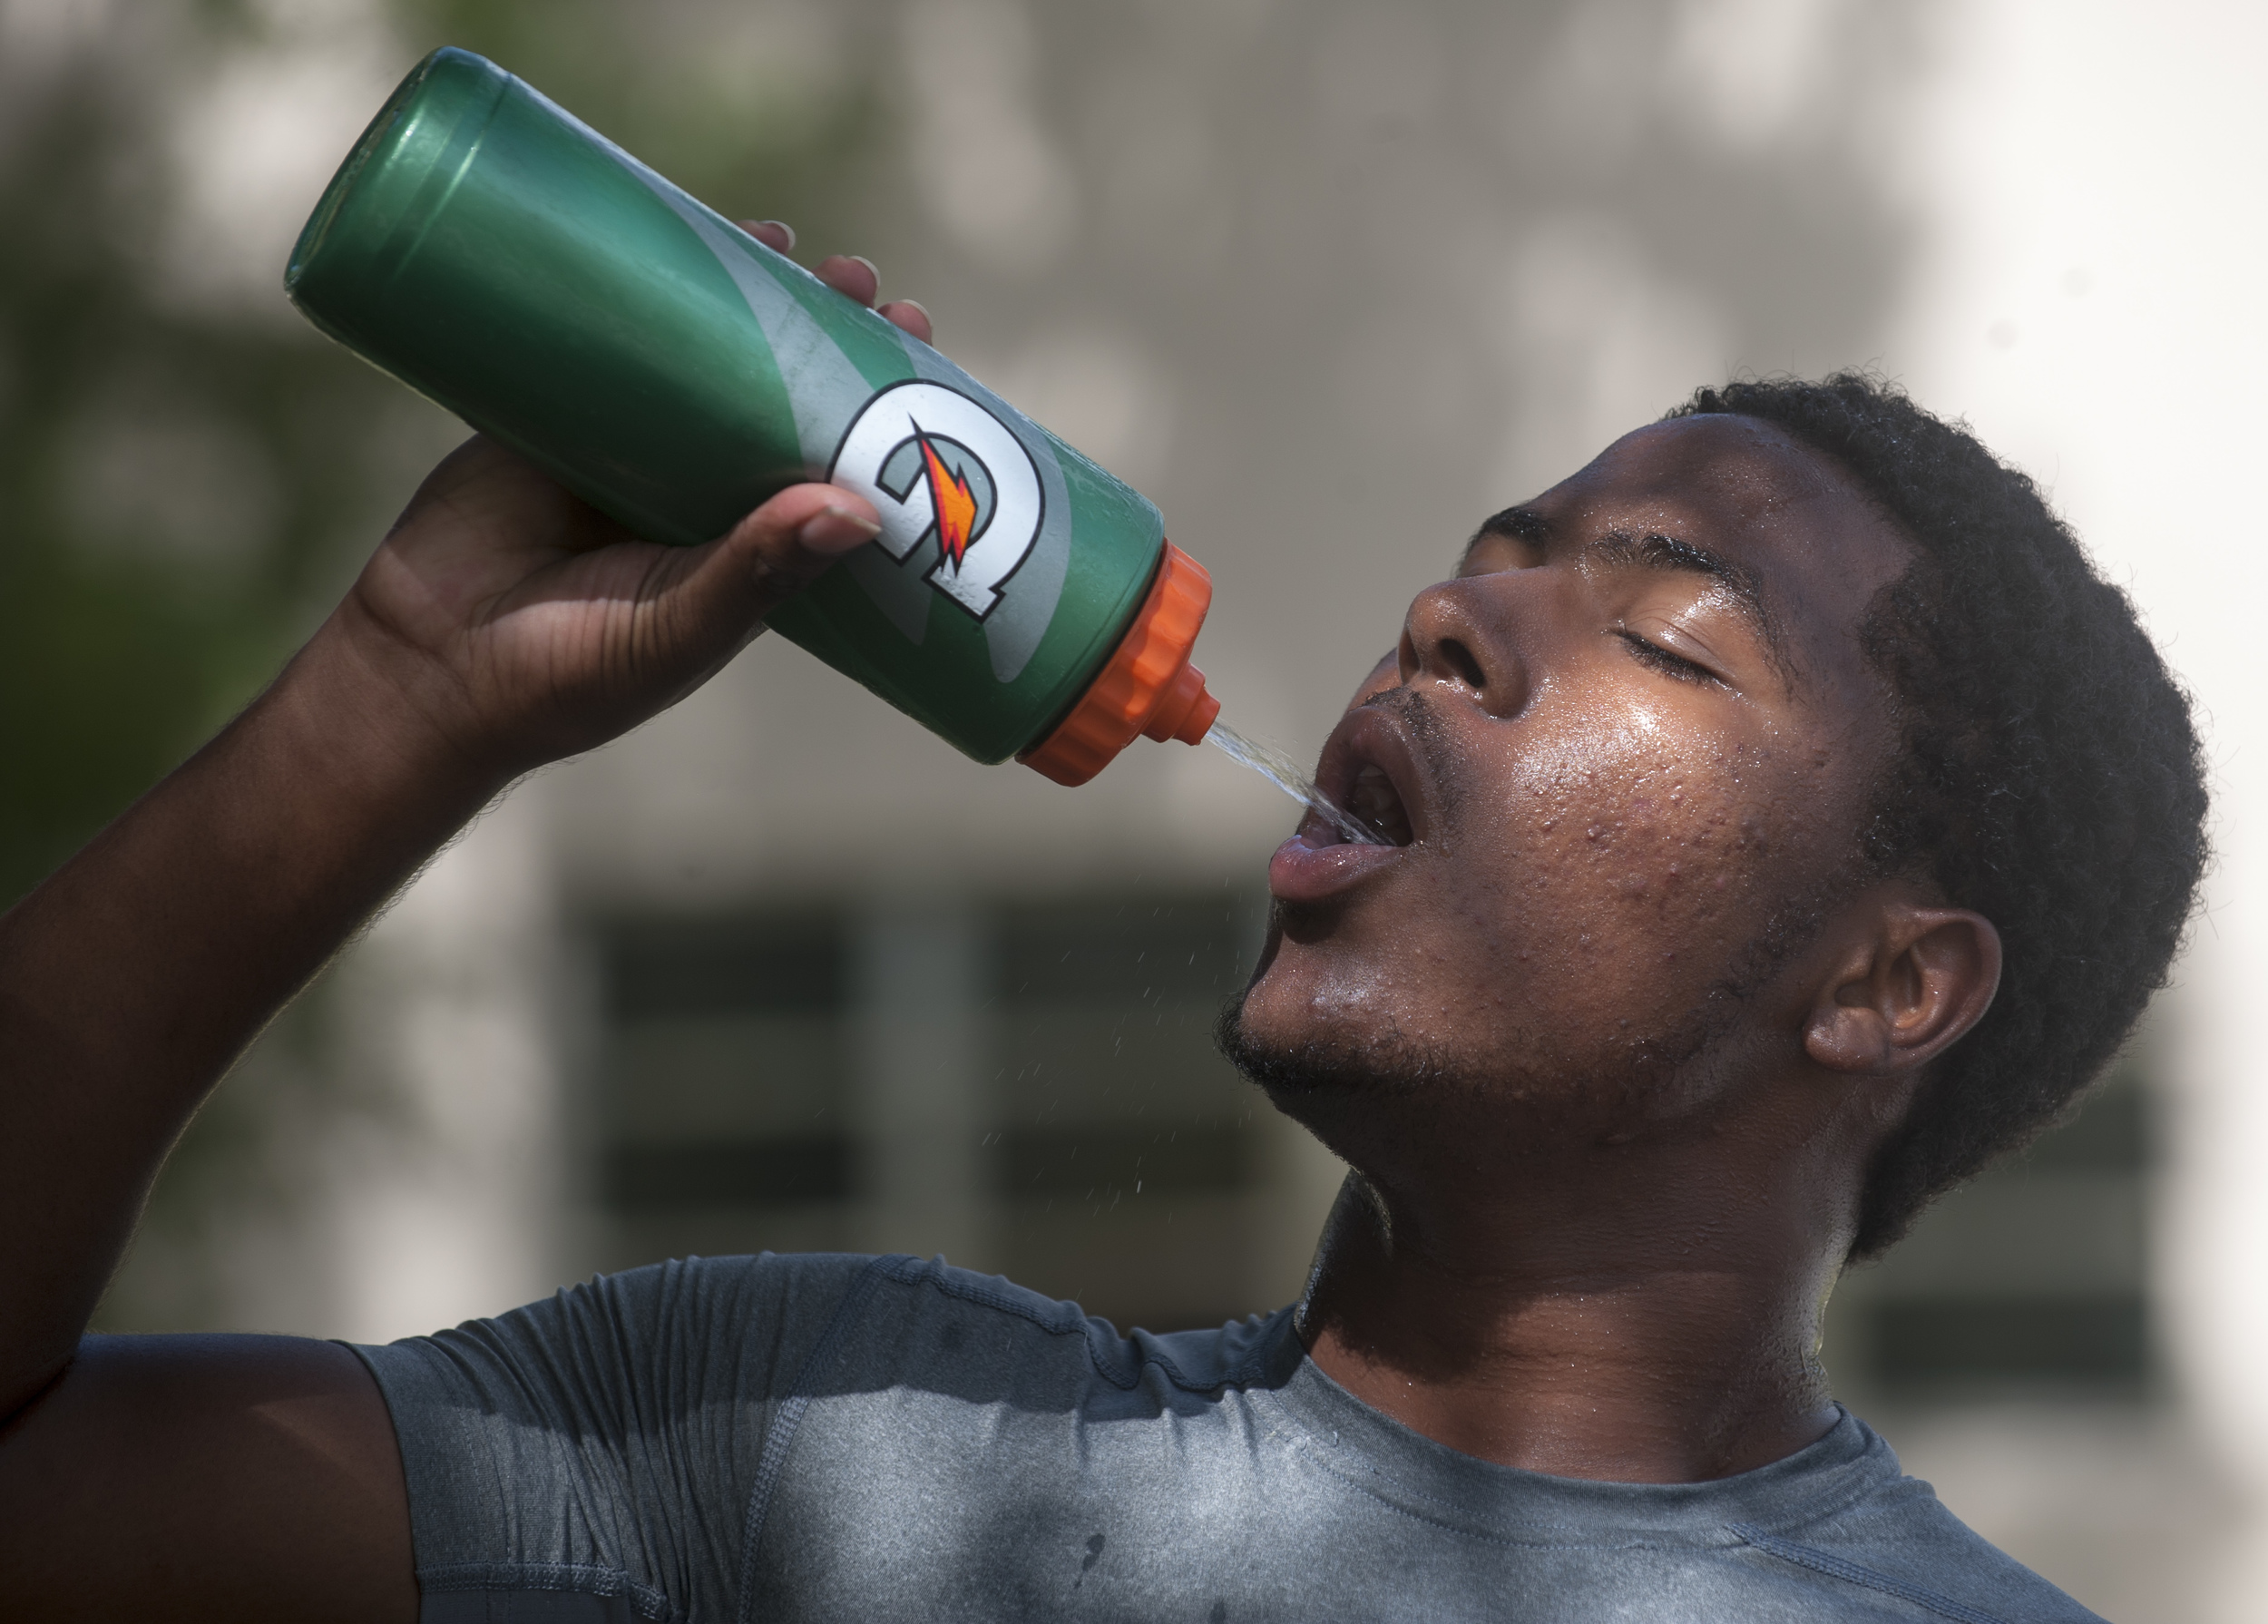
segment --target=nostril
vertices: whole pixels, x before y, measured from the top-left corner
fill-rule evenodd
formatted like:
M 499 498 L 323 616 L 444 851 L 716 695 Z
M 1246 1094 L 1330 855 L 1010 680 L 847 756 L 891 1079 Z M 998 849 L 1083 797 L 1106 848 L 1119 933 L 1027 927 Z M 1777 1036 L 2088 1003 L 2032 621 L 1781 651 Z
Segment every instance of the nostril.
M 1438 646 L 1438 657 L 1459 680 L 1477 693 L 1485 690 L 1487 684 L 1485 676 L 1479 661 L 1466 645 L 1455 639 L 1443 639 Z

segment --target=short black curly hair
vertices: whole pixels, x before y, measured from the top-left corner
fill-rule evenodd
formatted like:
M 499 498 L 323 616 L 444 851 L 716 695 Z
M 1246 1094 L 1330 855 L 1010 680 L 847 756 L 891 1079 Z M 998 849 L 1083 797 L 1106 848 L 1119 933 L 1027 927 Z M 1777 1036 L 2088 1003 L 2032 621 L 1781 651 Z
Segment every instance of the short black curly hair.
M 1907 1118 L 1876 1155 L 1864 1189 L 1852 1258 L 1871 1258 L 1892 1245 L 1932 1198 L 2058 1120 L 2122 1046 L 2179 947 L 2207 861 L 2205 768 L 2187 697 L 2165 665 L 2125 593 L 2100 575 L 2028 476 L 2000 463 L 1962 425 L 1936 418 L 1882 378 L 1847 371 L 1817 382 L 1770 378 L 1702 388 L 1668 416 L 1726 413 L 1764 420 L 1840 465 L 1917 547 L 1917 561 L 1871 603 L 1861 632 L 1868 659 L 1885 681 L 1900 742 L 1858 840 L 1867 871 L 1928 876 L 1950 902 L 1984 914 L 2000 932 L 2005 961 L 1998 998 L 1984 1020 L 1934 1066 Z

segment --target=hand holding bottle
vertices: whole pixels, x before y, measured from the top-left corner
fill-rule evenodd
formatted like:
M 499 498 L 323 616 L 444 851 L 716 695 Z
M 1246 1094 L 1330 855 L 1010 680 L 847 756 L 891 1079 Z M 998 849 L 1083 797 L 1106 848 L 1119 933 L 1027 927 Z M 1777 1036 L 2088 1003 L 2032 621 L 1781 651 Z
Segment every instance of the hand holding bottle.
M 392 747 L 420 755 L 433 748 L 459 769 L 499 782 L 545 761 L 592 748 L 640 723 L 700 684 L 762 630 L 762 617 L 846 552 L 875 534 L 875 510 L 865 499 L 827 484 L 796 484 L 769 499 L 725 535 L 700 548 L 673 548 L 636 539 L 513 453 L 477 435 L 443 462 L 425 481 L 316 642 L 373 687 L 355 710 L 387 716 L 409 734 Z M 846 295 L 871 306 L 877 291 L 875 269 L 865 260 L 838 255 L 822 262 L 817 274 Z M 880 313 L 917 338 L 929 337 L 928 314 L 917 303 L 899 300 Z M 750 232 L 784 251 L 793 234 L 775 222 L 749 222 Z
M 1167 541 L 1158 508 L 928 346 L 918 306 L 874 311 L 872 267 L 836 259 L 817 277 L 789 260 L 773 240 L 736 226 L 494 63 L 445 46 L 413 68 L 349 152 L 302 230 L 285 271 L 286 291 L 317 327 L 514 451 L 641 539 L 699 552 L 769 497 L 814 479 L 858 494 L 879 528 L 766 612 L 767 623 L 981 763 L 1017 758 L 1061 785 L 1083 784 L 1138 736 L 1198 742 L 1217 707 L 1188 657 L 1211 598 L 1207 572 Z M 623 681 L 650 703 L 659 677 L 638 631 L 642 616 L 619 613 L 607 690 L 573 695 L 597 729 L 537 730 L 550 754 L 635 720 L 613 709 Z M 755 546 L 767 584 L 797 577 L 788 557 Z M 663 589 L 715 565 L 658 565 Z M 556 616 L 538 618 L 529 641 L 543 644 Z M 714 645 L 706 621 L 683 635 Z

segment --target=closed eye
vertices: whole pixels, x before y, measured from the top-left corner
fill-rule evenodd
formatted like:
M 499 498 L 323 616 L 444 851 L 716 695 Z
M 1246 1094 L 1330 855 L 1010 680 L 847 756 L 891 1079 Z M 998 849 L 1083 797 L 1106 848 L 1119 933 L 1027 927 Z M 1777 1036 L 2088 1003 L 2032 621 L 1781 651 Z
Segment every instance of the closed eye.
M 1719 682 L 1723 680 L 1716 671 L 1671 651 L 1626 627 L 1618 627 L 1613 630 L 1637 660 L 1677 680 L 1695 682 Z

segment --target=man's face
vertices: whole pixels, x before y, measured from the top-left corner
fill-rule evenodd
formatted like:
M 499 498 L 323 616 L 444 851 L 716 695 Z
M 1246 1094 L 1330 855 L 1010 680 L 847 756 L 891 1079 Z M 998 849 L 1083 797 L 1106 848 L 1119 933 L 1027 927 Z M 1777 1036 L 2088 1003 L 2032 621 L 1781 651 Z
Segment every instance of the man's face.
M 1891 739 L 1858 632 L 1872 593 L 1903 572 L 1911 548 L 1832 465 L 1758 421 L 1718 415 L 1660 424 L 1626 436 L 1580 474 L 1484 527 L 1455 578 L 1422 592 L 1408 610 L 1398 655 L 1374 670 L 1325 747 L 1319 788 L 1389 834 L 1393 846 L 1341 844 L 1314 816 L 1276 855 L 1269 876 L 1277 905 L 1267 950 L 1235 1023 L 1234 1046 L 1285 1105 L 1337 1140 L 1327 1118 L 1369 1104 L 1454 1095 L 1468 1104 L 1525 1105 L 1579 1133 L 1621 1134 L 1705 1108 L 1723 1069 L 1684 1065 L 1741 1027 L 1794 1025 L 1749 994 L 1785 950 L 1797 946 L 1853 861 L 1862 816 Z

